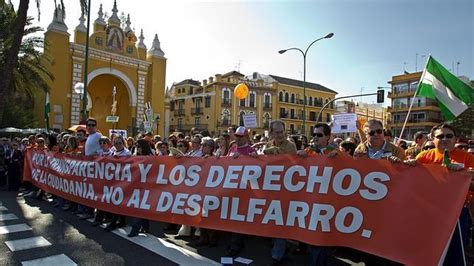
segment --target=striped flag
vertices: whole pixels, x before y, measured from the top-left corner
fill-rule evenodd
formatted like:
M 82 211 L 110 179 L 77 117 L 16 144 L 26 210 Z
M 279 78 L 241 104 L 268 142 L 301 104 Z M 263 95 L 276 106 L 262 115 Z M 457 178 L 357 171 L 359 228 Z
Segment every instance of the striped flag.
M 49 92 L 46 92 L 45 109 L 45 114 L 44 112 L 46 128 L 49 132 L 50 127 L 49 126 L 49 121 L 50 105 L 50 99 Z
M 468 105 L 474 102 L 474 89 L 455 76 L 433 58 L 430 55 L 425 69 L 421 77 L 417 92 L 417 96 L 423 96 L 428 98 L 437 100 L 442 113 L 447 120 L 451 121 L 462 113 L 468 109 Z

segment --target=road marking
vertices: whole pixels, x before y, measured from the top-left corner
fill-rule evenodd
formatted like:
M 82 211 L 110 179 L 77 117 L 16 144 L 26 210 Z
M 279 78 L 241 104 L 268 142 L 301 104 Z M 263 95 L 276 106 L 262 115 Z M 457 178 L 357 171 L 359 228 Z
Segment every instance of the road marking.
M 1 221 L 14 220 L 19 218 L 15 215 L 10 213 L 8 214 L 0 214 L 0 221 Z
M 31 230 L 33 229 L 26 224 L 14 224 L 16 225 L 0 226 L 0 235 L 4 234 L 26 231 Z
M 5 241 L 5 243 L 11 251 L 17 251 L 35 248 L 48 246 L 53 245 L 47 240 L 41 236 L 36 236 L 38 237 L 34 237 L 22 239 L 7 241 Z
M 4 206 L 0 205 L 0 211 L 8 211 L 8 209 Z
M 60 254 L 60 255 L 51 256 L 33 260 L 25 261 L 21 262 L 23 266 L 41 266 L 45 265 L 70 266 L 76 266 L 77 264 L 72 260 L 64 254 Z
M 188 250 L 184 248 L 168 242 L 150 234 L 141 234 L 138 236 L 130 238 L 126 233 L 130 231 L 131 227 L 127 227 L 125 228 L 121 228 L 113 231 L 113 233 L 132 242 L 149 250 L 159 255 L 180 265 L 222 265 L 215 261 Z

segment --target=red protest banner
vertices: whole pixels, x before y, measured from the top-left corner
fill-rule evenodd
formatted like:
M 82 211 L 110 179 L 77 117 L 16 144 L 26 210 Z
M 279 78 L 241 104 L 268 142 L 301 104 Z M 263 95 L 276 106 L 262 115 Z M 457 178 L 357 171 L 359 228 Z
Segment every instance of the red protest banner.
M 229 158 L 209 158 L 137 157 L 122 158 L 100 157 L 93 158 L 75 157 L 39 151 L 30 151 L 26 153 L 24 177 L 35 185 L 51 193 L 88 206 L 120 214 L 168 222 L 270 237 L 293 239 L 315 245 L 328 246 L 347 246 L 403 263 L 417 265 L 430 265 L 438 263 L 460 213 L 470 181 L 469 175 L 465 172 L 449 173 L 446 168 L 434 165 L 413 167 L 393 164 L 383 160 L 314 157 L 304 158 L 289 155 Z

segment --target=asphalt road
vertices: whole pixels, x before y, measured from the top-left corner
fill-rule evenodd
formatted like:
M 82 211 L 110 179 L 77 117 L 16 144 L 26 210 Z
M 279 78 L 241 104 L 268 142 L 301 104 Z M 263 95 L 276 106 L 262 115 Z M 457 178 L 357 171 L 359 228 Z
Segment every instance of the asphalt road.
M 151 222 L 150 233 L 131 238 L 126 236 L 130 228 L 118 229 L 112 232 L 106 232 L 102 227 L 93 227 L 91 221 L 85 220 L 80 220 L 73 214 L 54 207 L 51 202 L 18 196 L 17 193 L 0 191 L 0 265 L 148 265 L 220 265 L 221 257 L 224 256 L 229 235 L 224 232 L 220 233 L 218 247 L 196 247 L 197 239 L 193 238 L 179 239 L 174 238 L 177 231 L 163 231 L 166 224 L 159 222 Z M 245 240 L 245 247 L 239 256 L 253 261 L 250 265 L 271 265 L 271 240 L 260 237 L 248 236 Z M 297 248 L 296 243 L 290 241 L 287 258 L 280 265 L 309 265 L 309 254 L 295 254 L 291 252 Z M 330 265 L 348 265 L 332 256 Z M 233 265 L 244 265 L 235 261 Z

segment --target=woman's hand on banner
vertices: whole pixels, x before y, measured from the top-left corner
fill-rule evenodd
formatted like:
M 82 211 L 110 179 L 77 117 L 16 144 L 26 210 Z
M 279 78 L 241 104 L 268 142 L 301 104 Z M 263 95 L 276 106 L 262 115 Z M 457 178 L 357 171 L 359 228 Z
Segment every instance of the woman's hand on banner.
M 403 161 L 399 158 L 395 156 L 389 156 L 387 159 L 392 163 L 398 163 Z
M 332 151 L 326 155 L 328 158 L 333 158 L 337 156 L 338 155 L 337 150 L 334 150 Z
M 298 156 L 305 158 L 308 156 L 306 152 L 303 150 L 298 150 L 297 153 Z
M 414 159 L 409 159 L 402 162 L 406 165 L 412 166 L 416 166 L 417 165 L 417 161 Z

